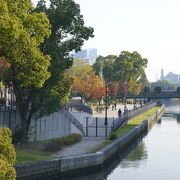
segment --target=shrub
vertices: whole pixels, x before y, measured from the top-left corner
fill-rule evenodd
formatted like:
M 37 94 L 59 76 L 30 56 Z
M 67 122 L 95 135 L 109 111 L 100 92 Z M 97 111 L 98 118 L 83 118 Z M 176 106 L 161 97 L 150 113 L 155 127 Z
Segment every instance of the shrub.
M 112 140 L 118 139 L 117 138 L 117 134 L 115 133 L 113 133 L 111 134 L 109 139 Z
M 16 175 L 15 170 L 13 166 L 14 162 L 15 164 L 16 156 L 15 151 L 13 146 L 12 144 L 11 131 L 7 128 L 0 128 L 0 179 L 5 180 L 14 180 L 16 179 Z
M 47 151 L 52 152 L 57 151 L 62 149 L 62 145 L 61 144 L 60 139 L 52 139 L 51 141 L 47 143 L 44 147 L 44 151 Z
M 44 151 L 54 152 L 55 150 L 55 152 L 62 149 L 63 147 L 72 145 L 76 143 L 81 141 L 82 140 L 82 136 L 83 135 L 74 133 L 72 134 L 64 137 L 52 139 L 44 146 Z
M 17 126 L 14 133 L 12 135 L 12 140 L 13 144 L 17 144 L 22 142 L 23 131 L 22 130 L 19 126 Z

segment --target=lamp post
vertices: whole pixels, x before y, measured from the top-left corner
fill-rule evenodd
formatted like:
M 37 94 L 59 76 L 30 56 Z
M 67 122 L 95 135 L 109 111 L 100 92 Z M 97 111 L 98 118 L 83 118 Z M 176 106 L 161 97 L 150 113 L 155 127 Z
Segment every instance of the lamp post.
M 127 89 L 127 82 L 125 80 L 124 85 L 124 108 L 126 105 L 126 101 Z
M 108 87 L 109 86 L 105 85 L 105 123 L 104 121 L 105 129 L 105 137 L 107 137 L 107 127 L 108 123 L 107 116 L 108 102 L 107 103 L 108 99 L 107 95 L 108 91 L 107 93 L 108 89 Z
M 108 103 L 108 86 L 105 81 L 103 77 L 103 67 L 101 66 L 99 74 L 101 79 L 101 80 L 105 82 L 105 119 L 104 123 L 105 127 L 105 137 L 107 137 L 107 129 L 108 121 L 107 117 Z

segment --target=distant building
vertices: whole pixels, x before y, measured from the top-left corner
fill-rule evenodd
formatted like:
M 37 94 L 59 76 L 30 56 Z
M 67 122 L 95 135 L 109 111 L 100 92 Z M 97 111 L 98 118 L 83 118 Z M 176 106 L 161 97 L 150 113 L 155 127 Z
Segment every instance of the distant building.
M 84 50 L 78 51 L 77 53 L 73 53 L 73 56 L 74 58 L 78 58 L 84 60 L 86 63 L 91 65 L 94 64 L 97 57 L 97 49 L 86 49 Z
M 161 69 L 161 73 L 160 80 L 166 80 L 173 84 L 179 84 L 180 82 L 180 74 L 176 74 L 172 72 L 169 72 L 165 77 L 164 72 L 164 71 L 165 70 Z
M 164 70 L 162 69 L 161 68 L 161 73 L 160 80 L 164 80 L 165 78 L 164 74 Z

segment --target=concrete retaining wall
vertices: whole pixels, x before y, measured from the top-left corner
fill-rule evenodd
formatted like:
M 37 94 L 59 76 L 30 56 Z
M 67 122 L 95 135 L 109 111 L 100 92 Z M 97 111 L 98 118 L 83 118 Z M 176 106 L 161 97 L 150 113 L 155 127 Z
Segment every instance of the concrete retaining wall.
M 41 118 L 36 120 L 32 119 L 29 132 L 29 137 L 30 141 L 39 140 L 44 140 L 53 138 L 58 137 L 66 136 L 70 134 L 71 134 L 71 124 L 70 120 L 66 117 L 62 111 L 58 111 L 60 112 L 56 112 L 48 116 L 45 116 Z M 17 127 L 21 125 L 20 116 L 18 111 L 16 110 L 4 110 L 0 111 L 0 127 L 8 127 L 10 128 L 13 133 Z
M 14 133 L 15 128 L 22 123 L 20 121 L 20 116 L 18 112 L 15 110 L 1 110 L 0 113 L 0 127 L 9 127 Z
M 28 177 L 34 177 L 34 179 L 39 179 L 39 176 L 43 174 L 45 178 L 47 173 L 53 173 L 61 175 L 69 173 L 73 171 L 76 171 L 84 169 L 89 169 L 100 166 L 113 157 L 113 155 L 117 153 L 119 151 L 121 151 L 143 133 L 147 131 L 148 130 L 148 126 L 150 125 L 159 118 L 160 118 L 164 110 L 164 106 L 158 111 L 156 112 L 150 117 L 142 123 L 133 129 L 128 133 L 122 137 L 116 140 L 112 143 L 100 151 L 96 153 L 78 156 L 68 157 L 59 159 L 55 159 L 50 161 L 42 162 L 34 164 L 29 164 L 16 166 L 17 175 L 18 179 L 24 178 L 28 179 Z
M 32 141 L 37 140 L 45 140 L 59 137 L 66 136 L 70 134 L 71 134 L 71 123 L 69 119 L 64 115 L 62 111 L 58 111 L 60 112 L 56 112 L 48 116 L 43 117 L 37 120 L 32 120 L 30 128 L 30 135 L 29 135 Z

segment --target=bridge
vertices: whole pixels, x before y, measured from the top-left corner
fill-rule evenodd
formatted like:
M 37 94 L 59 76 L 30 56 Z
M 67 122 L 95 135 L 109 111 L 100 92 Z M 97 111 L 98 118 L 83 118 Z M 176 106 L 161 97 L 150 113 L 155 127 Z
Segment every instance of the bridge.
M 146 93 L 142 93 L 138 95 L 127 94 L 126 96 L 124 94 L 120 94 L 116 97 L 118 98 L 122 98 L 126 97 L 128 99 L 140 98 L 144 98 L 157 99 L 173 98 L 180 98 L 180 92 L 174 92 L 176 91 L 170 92 L 170 91 L 168 92 L 164 92 L 158 93 L 152 92 Z

